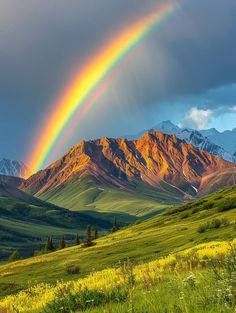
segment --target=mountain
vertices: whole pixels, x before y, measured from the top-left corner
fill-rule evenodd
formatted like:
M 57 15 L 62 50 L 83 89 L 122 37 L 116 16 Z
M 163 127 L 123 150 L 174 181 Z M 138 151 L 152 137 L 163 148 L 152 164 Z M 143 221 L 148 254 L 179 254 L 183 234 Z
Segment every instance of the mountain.
M 228 185 L 234 184 L 236 169 L 236 165 L 225 161 L 191 145 L 173 135 L 168 135 L 154 130 L 146 133 L 137 140 L 105 138 L 88 141 L 82 141 L 71 149 L 60 159 L 45 169 L 38 172 L 22 183 L 21 189 L 50 202 L 75 210 L 79 210 L 86 207 L 96 209 L 96 201 L 100 202 L 104 195 L 105 199 L 114 198 L 119 199 L 118 203 L 124 201 L 124 194 L 134 194 L 137 200 L 142 196 L 152 199 L 156 205 L 162 203 L 162 207 L 166 204 L 173 204 L 193 197 L 193 196 L 206 194 Z M 142 206 L 137 208 L 145 213 L 145 202 Z M 130 212 L 128 205 L 123 211 Z M 112 210 L 115 203 L 106 209 Z M 116 206 L 115 211 L 121 211 Z
M 1 159 L 0 162 L 0 175 L 11 176 L 20 177 L 22 178 L 27 177 L 30 175 L 30 171 L 29 170 L 25 164 L 19 161 L 6 159 Z
M 217 135 L 219 134 L 219 130 L 218 132 L 215 128 L 209 128 L 211 129 L 206 129 L 200 130 L 200 133 L 205 137 L 207 137 Z
M 0 175 L 0 184 L 7 184 L 9 186 L 18 187 L 24 182 L 24 178 L 17 177 L 13 176 L 10 176 Z
M 198 148 L 203 150 L 230 162 L 236 162 L 236 154 L 234 155 L 234 151 L 236 152 L 236 145 L 234 144 L 236 137 L 236 132 L 230 132 L 231 136 L 234 137 L 231 141 L 227 139 L 227 132 L 221 133 L 214 129 L 203 130 L 199 131 L 188 128 L 181 128 L 173 124 L 171 121 L 167 120 L 167 121 L 162 122 L 153 127 L 153 130 L 160 131 L 164 133 L 172 135 L 176 135 L 180 139 L 185 140 L 186 142 L 191 144 Z M 144 131 L 134 136 L 129 136 L 129 138 L 136 139 L 146 131 Z M 235 149 L 228 149 L 227 142 L 229 146 L 230 145 L 234 145 Z
M 236 151 L 236 131 L 235 127 L 232 131 L 228 130 L 221 132 L 216 131 L 216 132 L 209 133 L 208 130 L 202 130 L 201 133 L 205 136 L 212 142 L 221 146 L 224 150 L 233 155 L 235 155 Z

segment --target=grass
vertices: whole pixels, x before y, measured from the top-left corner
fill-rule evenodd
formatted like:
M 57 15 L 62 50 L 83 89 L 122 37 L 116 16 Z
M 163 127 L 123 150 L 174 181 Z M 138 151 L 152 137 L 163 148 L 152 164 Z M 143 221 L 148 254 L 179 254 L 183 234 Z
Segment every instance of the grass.
M 89 177 L 83 178 L 76 177 L 74 180 L 61 187 L 55 188 L 41 195 L 40 198 L 44 200 L 69 209 L 75 211 L 88 211 L 92 214 L 97 212 L 104 213 L 120 214 L 121 221 L 126 220 L 133 222 L 132 216 L 141 218 L 153 212 L 155 213 L 171 204 L 179 204 L 183 195 L 176 193 L 176 190 L 169 192 L 164 188 L 159 190 L 143 184 L 133 182 L 133 189 L 130 190 L 114 188 L 114 186 L 108 184 L 104 185 Z
M 134 191 L 120 190 L 116 189 L 111 186 L 107 186 L 106 191 L 104 188 L 96 187 L 93 180 L 86 178 L 79 182 L 76 180 L 66 185 L 64 189 L 59 191 L 55 190 L 45 194 L 41 200 L 14 189 L 11 196 L 0 196 L 0 237 L 1 259 L 7 259 L 9 255 L 13 250 L 18 249 L 23 257 L 28 257 L 33 255 L 34 251 L 39 249 L 43 246 L 47 236 L 52 235 L 57 241 L 59 236 L 65 235 L 70 245 L 74 239 L 69 240 L 78 233 L 83 237 L 86 226 L 90 223 L 92 227 L 97 227 L 102 235 L 111 227 L 111 222 L 115 217 L 120 226 L 131 224 L 148 218 L 163 211 L 168 206 L 166 202 L 173 203 L 177 203 L 178 199 L 170 195 L 164 196 L 163 192 L 158 192 L 150 187 L 143 185 L 136 185 Z M 55 203 L 54 204 L 44 201 L 49 200 Z M 63 208 L 64 207 L 71 209 L 71 211 Z M 5 194 L 8 191 L 4 189 Z M 17 198 L 19 194 L 21 199 Z
M 130 227 L 126 227 L 115 233 L 110 234 L 97 240 L 95 246 L 88 248 L 84 248 L 76 246 L 52 253 L 6 265 L 0 267 L 0 284 L 11 284 L 14 280 L 15 286 L 12 291 L 42 282 L 46 282 L 53 283 L 59 279 L 67 281 L 74 279 L 73 275 L 67 275 L 66 268 L 72 265 L 77 265 L 81 268 L 78 277 L 85 277 L 92 271 L 99 271 L 105 268 L 115 266 L 117 263 L 129 258 L 136 264 L 141 262 L 145 262 L 183 250 L 193 247 L 199 244 L 217 240 L 229 240 L 234 238 L 236 215 L 236 210 L 230 205 L 230 209 L 222 211 L 221 204 L 229 200 L 231 204 L 235 199 L 235 187 L 233 187 L 188 204 L 170 209 L 168 211 L 146 221 L 141 221 Z M 217 219 L 223 219 L 229 222 L 217 228 L 211 228 L 201 234 L 198 230 L 201 224 L 209 223 Z M 214 206 L 207 205 L 213 202 Z M 5 275 L 6 272 L 10 274 Z
M 85 213 L 73 212 L 39 200 L 31 201 L 27 202 L 19 199 L 2 196 L 0 198 L 0 237 L 1 259 L 5 259 L 8 257 L 12 250 L 18 249 L 23 257 L 28 257 L 33 255 L 34 251 L 41 248 L 44 244 L 46 236 L 52 235 L 56 239 L 64 234 L 71 243 L 77 233 L 84 236 L 85 228 L 89 223 L 93 227 L 98 227 L 101 233 L 111 228 L 111 223 L 100 218 L 99 215 L 95 218 Z
M 228 242 L 215 242 L 199 245 L 170 256 L 150 262 L 134 266 L 129 260 L 115 268 L 93 273 L 86 278 L 67 282 L 58 282 L 54 285 L 40 284 L 12 296 L 7 297 L 0 302 L 0 308 L 7 309 L 11 312 L 28 313 L 56 313 L 60 311 L 64 313 L 81 312 L 93 313 L 98 312 L 136 313 L 140 312 L 187 313 L 213 312 L 220 313 L 233 313 L 236 305 L 236 241 Z

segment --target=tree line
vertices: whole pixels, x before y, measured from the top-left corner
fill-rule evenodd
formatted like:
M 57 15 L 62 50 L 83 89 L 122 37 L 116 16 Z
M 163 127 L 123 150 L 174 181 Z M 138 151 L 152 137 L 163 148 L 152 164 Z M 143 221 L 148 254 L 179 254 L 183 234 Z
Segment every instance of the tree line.
M 94 239 L 95 240 L 99 238 L 98 230 L 96 227 L 92 232 L 91 226 L 87 225 L 86 229 L 85 238 L 83 241 L 81 239 L 78 233 L 75 238 L 74 245 L 82 245 L 82 247 L 90 247 L 94 245 L 95 245 Z M 65 236 L 62 236 L 59 240 L 58 246 L 56 248 L 55 245 L 55 241 L 53 241 L 53 237 L 49 236 L 46 241 L 44 249 L 39 251 L 35 251 L 35 256 L 46 253 L 66 248 L 66 243 Z M 18 251 L 16 250 L 12 252 L 12 253 L 9 257 L 8 261 L 11 262 L 16 261 L 21 259 L 21 257 Z M 119 228 L 116 219 L 114 219 L 112 223 L 112 227 L 111 232 L 116 232 Z
M 74 245 L 83 245 L 83 247 L 88 247 L 94 245 L 94 240 L 98 239 L 98 231 L 96 227 L 94 230 L 92 235 L 92 230 L 90 225 L 89 224 L 86 228 L 86 233 L 84 241 L 81 241 L 81 239 L 79 235 L 77 234 L 76 236 Z M 56 249 L 59 250 L 66 248 L 66 244 L 65 237 L 63 236 L 60 238 L 59 243 L 57 249 L 54 245 L 52 236 L 49 236 L 46 241 L 45 247 L 44 250 L 46 252 L 55 251 Z

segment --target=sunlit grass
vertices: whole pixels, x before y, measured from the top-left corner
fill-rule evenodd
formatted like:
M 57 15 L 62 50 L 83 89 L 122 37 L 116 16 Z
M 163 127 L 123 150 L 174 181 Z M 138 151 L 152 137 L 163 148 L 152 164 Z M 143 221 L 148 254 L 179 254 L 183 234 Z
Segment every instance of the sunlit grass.
M 68 282 L 59 281 L 55 284 L 41 283 L 13 295 L 7 297 L 0 302 L 0 307 L 11 312 L 25 313 L 42 312 L 57 312 L 59 306 L 64 306 L 63 313 L 75 312 L 76 306 L 82 312 L 126 312 L 129 306 L 131 312 L 161 312 L 175 313 L 200 312 L 232 312 L 235 304 L 236 281 L 231 281 L 236 277 L 234 271 L 235 267 L 229 268 L 236 260 L 236 256 L 234 250 L 236 246 L 236 239 L 231 242 L 213 242 L 197 246 L 169 256 L 135 266 L 129 261 L 116 267 L 93 273 L 85 278 Z M 126 305 L 115 303 L 118 296 L 125 301 Z M 91 295 L 97 299 L 90 299 Z M 73 310 L 69 310 L 70 305 Z M 158 311 L 154 310 L 159 307 Z M 222 293 L 218 291 L 222 289 Z M 205 307 L 206 311 L 202 311 Z

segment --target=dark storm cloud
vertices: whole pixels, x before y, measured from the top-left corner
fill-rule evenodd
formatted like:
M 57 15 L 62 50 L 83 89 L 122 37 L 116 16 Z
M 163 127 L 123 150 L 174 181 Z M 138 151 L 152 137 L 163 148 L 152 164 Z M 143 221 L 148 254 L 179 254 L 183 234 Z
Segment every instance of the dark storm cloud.
M 73 70 L 98 49 L 105 40 L 127 23 L 152 10 L 161 1 L 155 0 L 53 0 L 10 0 L 1 0 L 0 7 L 0 120 L 2 133 L 0 139 L 7 146 L 6 150 L 12 155 L 23 146 L 27 148 L 27 143 L 34 135 L 36 129 L 46 115 L 52 103 L 62 88 L 68 81 Z M 143 45 L 145 51 L 140 53 L 140 60 L 124 72 L 121 81 L 117 83 L 116 94 L 122 94 L 120 105 L 127 105 L 128 101 L 132 109 L 151 110 L 161 102 L 170 101 L 177 97 L 182 98 L 187 95 L 193 96 L 219 86 L 236 82 L 236 0 L 190 0 L 188 1 L 179 1 L 181 8 L 178 13 L 162 26 L 161 30 L 154 31 L 145 41 Z M 108 112 L 106 117 L 112 119 Z M 218 105 L 214 102 L 208 105 Z M 2 136 L 7 132 L 8 136 Z M 90 133 L 88 129 L 88 138 Z
M 163 27 L 161 32 L 157 32 L 152 35 L 149 40 L 149 53 L 148 57 L 151 61 L 149 68 L 149 72 L 145 74 L 145 78 L 143 81 L 143 87 L 140 91 L 140 95 L 147 95 L 146 104 L 155 103 L 180 96 L 195 95 L 217 87 L 223 85 L 230 84 L 236 81 L 236 2 L 233 0 L 226 1 L 216 0 L 200 0 L 194 1 L 182 2 L 182 8 L 177 16 L 171 20 Z

